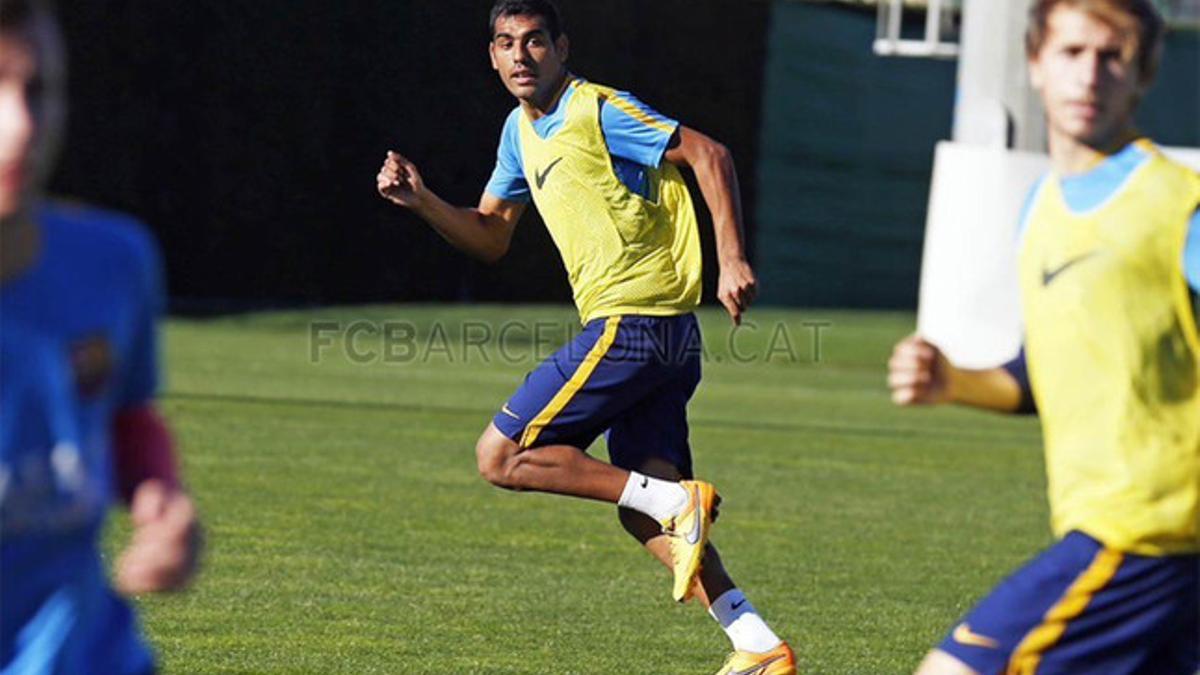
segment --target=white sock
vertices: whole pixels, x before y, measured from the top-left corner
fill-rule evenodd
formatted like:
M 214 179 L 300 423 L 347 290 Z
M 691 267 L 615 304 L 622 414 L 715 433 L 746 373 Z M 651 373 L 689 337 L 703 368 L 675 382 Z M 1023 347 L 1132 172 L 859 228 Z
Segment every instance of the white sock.
M 688 500 L 688 493 L 679 483 L 652 478 L 631 470 L 629 478 L 618 502 L 619 506 L 629 508 L 648 515 L 661 523 L 676 515 L 686 507 Z
M 741 590 L 735 588 L 723 594 L 712 603 L 709 612 L 727 634 L 731 641 L 735 650 L 757 653 L 769 652 L 783 642 L 769 627 L 758 614 Z

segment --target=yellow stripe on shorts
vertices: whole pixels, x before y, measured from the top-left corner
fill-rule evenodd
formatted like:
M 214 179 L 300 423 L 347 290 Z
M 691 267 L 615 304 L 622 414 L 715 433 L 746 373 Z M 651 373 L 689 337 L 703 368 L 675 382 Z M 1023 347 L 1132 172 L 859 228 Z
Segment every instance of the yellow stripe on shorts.
M 544 428 L 567 406 L 574 396 L 586 383 L 615 340 L 620 321 L 620 316 L 613 316 L 606 320 L 604 331 L 577 368 L 575 372 L 544 408 L 538 413 L 525 429 L 519 442 L 521 448 L 528 448 L 533 445 Z
M 1067 590 L 1057 603 L 1048 610 L 1041 623 L 1024 637 L 1011 656 L 1006 675 L 1034 675 L 1045 652 L 1060 640 L 1067 628 L 1068 623 L 1082 614 L 1094 596 L 1112 580 L 1124 559 L 1123 552 L 1109 549 L 1103 549 L 1098 552 L 1090 565 Z

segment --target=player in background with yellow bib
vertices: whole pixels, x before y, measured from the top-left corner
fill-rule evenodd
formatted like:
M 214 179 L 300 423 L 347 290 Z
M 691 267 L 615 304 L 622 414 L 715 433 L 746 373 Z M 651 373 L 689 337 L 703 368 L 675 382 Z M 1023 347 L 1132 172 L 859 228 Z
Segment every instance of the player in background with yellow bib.
M 475 209 L 448 205 L 425 186 L 414 163 L 390 151 L 376 180 L 382 197 L 414 211 L 454 246 L 482 260 L 497 261 L 507 252 L 515 226 L 530 200 L 536 205 L 562 257 L 584 327 L 581 334 L 535 369 L 495 416 L 475 447 L 479 470 L 486 480 L 505 489 L 547 492 L 617 504 L 622 526 L 674 572 L 673 599 L 699 598 L 729 636 L 735 650 L 720 673 L 795 674 L 795 657 L 788 645 L 771 630 L 726 573 L 708 537 L 720 498 L 711 484 L 693 479 L 686 406 L 699 381 L 702 349 L 694 311 L 701 294 L 701 251 L 693 203 L 677 165 L 692 168 L 713 218 L 720 268 L 718 297 L 736 324 L 755 296 L 757 282 L 745 256 L 737 181 L 732 159 L 723 145 L 650 109 L 631 95 L 572 76 L 565 67 L 569 45 L 557 10 L 549 0 L 499 0 L 491 11 L 489 56 L 504 85 L 519 103 L 505 122 L 495 171 Z M 612 464 L 588 457 L 586 450 L 600 434 L 605 434 Z M 635 661 L 627 670 L 642 672 Z
M 1156 72 L 1164 24 L 1149 0 L 1036 0 L 1027 41 L 1032 84 L 1039 90 L 1047 113 L 1053 170 L 1036 185 L 1022 216 L 1019 273 L 1026 338 L 1021 357 L 1002 368 L 974 372 L 955 367 L 932 345 L 916 336 L 897 344 L 889 367 L 893 399 L 900 404 L 955 402 L 1004 411 L 1037 410 L 1042 419 L 1052 526 L 1058 543 L 1027 564 L 985 598 L 923 662 L 920 673 L 1065 673 L 1193 675 L 1200 669 L 1200 344 L 1197 334 L 1197 298 L 1200 288 L 1200 176 L 1168 160 L 1133 128 L 1133 112 Z

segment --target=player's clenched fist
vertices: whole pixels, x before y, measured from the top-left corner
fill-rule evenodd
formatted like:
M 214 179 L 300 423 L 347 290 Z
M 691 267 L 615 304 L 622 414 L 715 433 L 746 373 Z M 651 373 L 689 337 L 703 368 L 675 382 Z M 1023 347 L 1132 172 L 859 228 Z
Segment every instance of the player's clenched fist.
M 118 561 L 116 568 L 116 580 L 118 588 L 127 595 L 177 590 L 186 586 L 195 574 L 202 545 L 202 534 L 195 508 L 189 496 L 181 490 L 169 487 L 157 480 L 148 480 L 141 484 L 134 493 L 130 506 L 131 518 L 134 529 L 132 540 Z
M 740 260 L 729 264 L 722 264 L 718 282 L 718 299 L 726 309 L 735 325 L 740 325 L 742 316 L 757 296 L 758 284 L 754 273 L 749 264 L 744 261 Z
M 377 176 L 377 188 L 381 196 L 394 203 L 409 208 L 416 208 L 420 206 L 425 190 L 423 181 L 414 164 L 399 154 L 389 150 L 381 169 Z
M 938 347 L 914 334 L 897 343 L 890 358 L 888 380 L 893 402 L 899 405 L 934 404 L 943 403 L 950 401 L 948 382 L 950 364 Z

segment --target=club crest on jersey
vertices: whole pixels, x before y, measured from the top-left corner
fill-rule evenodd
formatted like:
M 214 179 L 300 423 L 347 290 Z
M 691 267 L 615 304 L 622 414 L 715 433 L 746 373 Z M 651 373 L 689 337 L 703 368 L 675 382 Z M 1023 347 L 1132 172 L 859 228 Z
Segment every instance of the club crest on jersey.
M 114 356 L 111 343 L 105 335 L 97 334 L 72 342 L 70 349 L 70 359 L 78 393 L 82 396 L 90 398 L 100 394 L 108 384 L 114 370 Z

